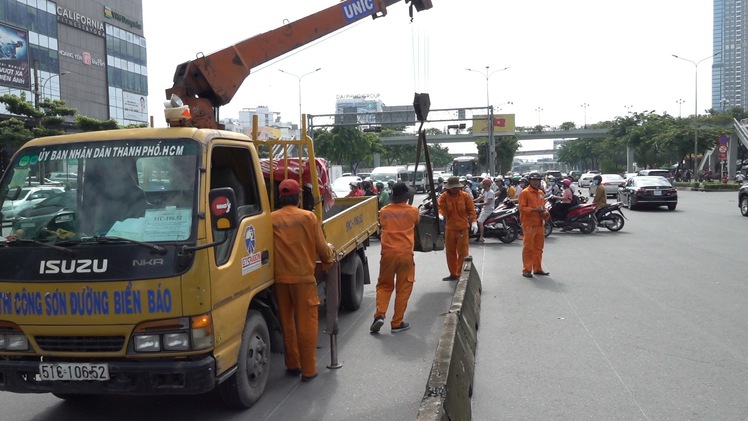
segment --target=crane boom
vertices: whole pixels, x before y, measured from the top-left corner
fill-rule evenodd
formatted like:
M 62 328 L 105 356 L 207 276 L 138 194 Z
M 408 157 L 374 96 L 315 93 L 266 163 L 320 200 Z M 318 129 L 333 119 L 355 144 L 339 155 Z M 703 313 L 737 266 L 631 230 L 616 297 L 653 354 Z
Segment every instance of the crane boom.
M 360 20 L 370 16 L 375 19 L 386 15 L 386 8 L 401 0 L 348 0 L 335 5 L 280 27 L 247 39 L 217 52 L 181 64 L 177 67 L 173 80 L 173 86 L 165 91 L 167 99 L 174 95 L 180 97 L 185 105 L 189 106 L 192 119 L 169 123 L 172 125 L 184 125 L 203 128 L 221 128 L 218 122 L 218 108 L 230 102 L 243 82 L 250 73 L 251 69 Z M 432 8 L 432 0 L 404 0 L 420 11 Z

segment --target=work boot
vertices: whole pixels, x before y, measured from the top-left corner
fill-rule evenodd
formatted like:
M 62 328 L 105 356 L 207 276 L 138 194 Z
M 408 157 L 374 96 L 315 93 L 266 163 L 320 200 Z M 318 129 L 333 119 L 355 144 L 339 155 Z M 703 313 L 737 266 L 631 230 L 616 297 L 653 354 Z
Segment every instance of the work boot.
M 384 317 L 380 316 L 376 316 L 370 328 L 371 333 L 378 333 L 383 325 L 384 321 Z

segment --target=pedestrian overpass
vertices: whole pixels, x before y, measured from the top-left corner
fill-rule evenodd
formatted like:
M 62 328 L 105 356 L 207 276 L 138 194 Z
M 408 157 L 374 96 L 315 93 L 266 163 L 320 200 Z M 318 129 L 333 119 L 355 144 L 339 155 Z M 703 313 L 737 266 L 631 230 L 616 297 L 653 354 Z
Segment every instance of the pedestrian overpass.
M 609 129 L 574 129 L 570 130 L 547 131 L 537 132 L 516 132 L 515 134 L 519 141 L 550 139 L 568 139 L 591 138 L 599 138 L 607 136 Z M 476 138 L 485 137 L 485 135 L 461 134 L 441 134 L 437 135 L 426 135 L 427 143 L 433 144 L 450 143 L 466 143 L 475 142 Z M 383 145 L 402 145 L 415 144 L 417 140 L 417 136 L 392 136 L 388 137 L 379 137 Z

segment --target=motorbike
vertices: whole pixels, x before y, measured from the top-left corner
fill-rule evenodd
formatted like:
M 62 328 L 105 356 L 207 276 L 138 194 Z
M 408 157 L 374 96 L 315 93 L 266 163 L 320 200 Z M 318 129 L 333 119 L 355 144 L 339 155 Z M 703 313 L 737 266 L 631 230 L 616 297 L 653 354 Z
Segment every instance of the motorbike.
M 516 240 L 520 232 L 521 228 L 519 224 L 518 209 L 515 204 L 506 198 L 499 206 L 495 207 L 484 223 L 484 238 L 497 238 L 504 243 L 510 243 Z M 480 214 L 480 204 L 476 208 L 476 214 Z M 471 234 L 470 238 L 478 238 L 479 234 Z
M 595 205 L 591 203 L 589 204 L 581 204 L 571 207 L 568 211 L 565 218 L 562 220 L 555 219 L 552 212 L 549 221 L 553 228 L 558 228 L 567 231 L 575 229 L 579 229 L 583 233 L 588 234 L 593 232 L 597 226 L 597 222 L 595 218 Z M 559 201 L 553 197 L 547 198 L 546 207 L 550 212 L 555 204 Z
M 625 217 L 621 209 L 622 203 L 617 201 L 616 203 L 607 205 L 595 213 L 595 219 L 598 227 L 604 227 L 613 232 L 619 231 L 623 228 Z
M 523 234 L 521 222 L 519 216 L 519 209 L 515 203 L 511 199 L 507 198 L 501 203 L 497 207 L 497 209 L 502 208 L 513 208 L 518 209 L 516 213 L 507 217 L 506 222 L 508 224 L 515 226 L 518 232 L 518 237 Z M 544 236 L 547 237 L 552 233 L 553 227 L 552 223 L 546 221 L 544 229 Z

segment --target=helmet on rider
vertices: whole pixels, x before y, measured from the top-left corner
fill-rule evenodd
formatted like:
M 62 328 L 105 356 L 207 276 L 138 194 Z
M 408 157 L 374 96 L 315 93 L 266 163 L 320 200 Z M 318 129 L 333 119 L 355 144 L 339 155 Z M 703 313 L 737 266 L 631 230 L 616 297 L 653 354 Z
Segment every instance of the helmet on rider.
M 387 181 L 388 186 L 392 187 L 395 183 L 395 181 L 391 179 Z
M 473 176 L 470 174 L 468 174 L 465 176 L 467 180 L 471 180 L 472 181 Z
M 443 177 L 438 177 L 438 183 L 443 183 L 444 181 Z
M 601 183 L 602 182 L 602 178 L 601 175 L 597 175 L 593 177 L 593 180 L 597 182 L 597 183 Z
M 459 179 L 460 182 L 466 182 L 467 180 L 466 176 L 460 176 Z
M 570 188 L 571 182 L 571 181 L 567 179 L 564 179 L 562 182 L 563 186 L 568 188 L 569 186 Z
M 380 190 L 384 188 L 384 184 L 380 181 L 377 181 L 375 185 L 376 185 L 377 189 Z
M 548 181 L 549 183 L 553 183 L 555 181 L 555 177 L 551 175 L 548 176 Z
M 524 183 L 525 184 L 529 184 L 529 182 L 528 178 L 524 177 L 522 177 L 519 181 L 520 184 Z
M 528 179 L 531 180 L 541 180 L 542 178 L 540 174 L 538 172 L 534 171 L 528 175 Z
M 512 176 L 512 181 L 518 182 L 522 179 L 518 176 L 514 176 L 513 178 Z
M 358 182 L 354 181 L 353 181 L 349 183 L 349 186 L 352 188 L 358 188 Z
M 493 180 L 490 179 L 490 178 L 486 178 L 482 180 L 482 185 L 489 185 L 493 184 Z

